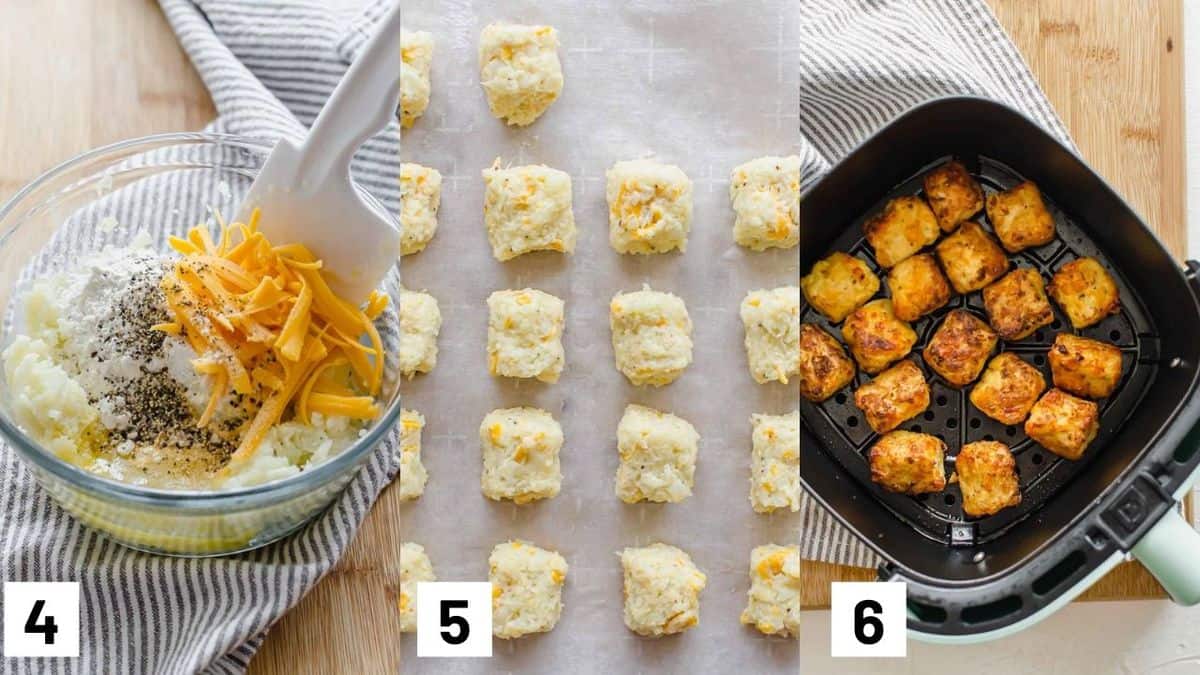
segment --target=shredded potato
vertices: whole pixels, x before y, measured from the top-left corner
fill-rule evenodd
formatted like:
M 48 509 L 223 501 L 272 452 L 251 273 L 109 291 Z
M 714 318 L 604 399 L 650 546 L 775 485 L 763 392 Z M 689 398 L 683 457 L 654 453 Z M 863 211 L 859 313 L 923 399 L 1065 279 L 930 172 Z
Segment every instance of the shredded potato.
M 213 394 L 198 423 L 202 427 L 211 423 L 220 401 L 231 392 L 260 398 L 262 403 L 253 419 L 243 429 L 240 443 L 225 470 L 249 458 L 293 403 L 296 418 L 308 424 L 310 412 L 372 420 L 381 412 L 375 397 L 381 389 L 384 362 L 382 342 L 373 322 L 387 308 L 389 297 L 375 290 L 362 309 L 337 296 L 329 287 L 322 272 L 323 264 L 305 246 L 296 243 L 274 246 L 257 228 L 259 213 L 256 208 L 248 223 L 227 224 L 217 215 L 221 238 L 215 242 L 204 224 L 192 228 L 185 238 L 171 237 L 170 246 L 183 256 L 161 282 L 174 321 L 153 326 L 156 331 L 183 336 L 200 356 L 192 363 L 197 372 L 212 377 Z M 332 368 L 349 366 L 359 391 L 329 375 Z

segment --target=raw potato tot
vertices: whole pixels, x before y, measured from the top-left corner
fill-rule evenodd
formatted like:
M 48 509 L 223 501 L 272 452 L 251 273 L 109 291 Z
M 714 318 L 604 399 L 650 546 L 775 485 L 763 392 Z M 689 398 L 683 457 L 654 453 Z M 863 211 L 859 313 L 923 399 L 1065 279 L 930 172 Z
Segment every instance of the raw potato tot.
M 987 200 L 987 209 L 988 217 L 1001 243 L 1008 252 L 1015 253 L 1025 249 L 1049 244 L 1055 238 L 1055 222 L 1045 206 L 1039 190 L 1034 183 L 1026 181 L 1007 191 L 990 195 Z
M 1046 388 L 1046 383 L 1041 371 L 1011 352 L 1004 352 L 991 361 L 979 382 L 971 392 L 969 398 L 972 404 L 988 417 L 1008 426 L 1014 426 L 1024 422 L 1032 408 Z
M 665 253 L 675 249 L 685 252 L 693 213 L 693 183 L 679 167 L 645 159 L 618 162 L 606 171 L 606 197 L 609 210 L 610 232 L 610 245 L 618 252 L 624 254 L 650 254 Z
M 1122 356 L 1120 350 L 1113 345 L 1065 333 L 1058 335 L 1048 354 L 1055 386 L 1068 392 L 1085 398 L 1100 399 L 1109 397 L 1115 390 L 1120 382 L 1122 367 Z
M 624 575 L 624 621 L 629 630 L 646 637 L 657 637 L 680 633 L 698 624 L 700 595 L 708 579 L 695 565 L 688 554 L 675 547 L 660 542 L 646 547 L 624 549 L 620 554 Z
M 869 451 L 869 461 L 872 481 L 891 491 L 914 496 L 925 493 L 939 492 L 945 488 L 946 481 L 944 465 L 945 443 L 933 435 L 903 431 L 893 431 L 882 437 Z
M 952 386 L 960 388 L 969 384 L 977 378 L 987 363 L 999 340 L 995 332 L 984 322 L 969 312 L 962 310 L 954 310 L 948 314 L 922 353 L 926 364 Z
M 403 408 L 401 415 L 401 425 L 400 444 L 401 458 L 399 476 L 399 497 L 401 501 L 416 499 L 422 495 L 427 481 L 427 473 L 421 461 L 421 433 L 426 421 L 422 414 Z
M 894 199 L 888 202 L 882 212 L 868 220 L 863 226 L 866 238 L 873 248 L 879 265 L 886 269 L 894 266 L 936 241 L 940 233 L 936 217 L 925 202 L 917 197 L 906 196 Z
M 925 176 L 923 181 L 925 194 L 943 232 L 949 233 L 978 213 L 983 208 L 984 198 L 982 189 L 961 163 L 952 161 L 937 168 Z
M 879 279 L 864 261 L 841 252 L 836 252 L 814 264 L 809 274 L 801 279 L 801 287 L 806 298 L 810 304 L 835 324 L 841 323 L 850 314 L 864 304 L 877 293 L 880 287 Z
M 493 585 L 493 635 L 503 639 L 511 639 L 534 633 L 550 632 L 560 619 L 563 607 L 562 590 L 568 571 L 568 563 L 559 553 L 543 549 L 523 541 L 512 541 L 495 546 L 489 558 L 489 580 Z
M 742 624 L 754 626 L 760 633 L 785 637 L 798 637 L 801 587 L 799 547 L 770 544 L 757 547 L 751 553 L 750 573 L 751 587 L 748 593 L 748 605 L 739 618 Z
M 873 375 L 884 370 L 892 363 L 908 355 L 917 341 L 917 335 L 908 324 L 895 317 L 891 300 L 881 299 L 870 302 L 854 312 L 847 320 L 842 330 L 843 336 L 859 366 L 867 373 Z
M 437 581 L 431 563 L 422 546 L 409 542 L 402 542 L 400 549 L 400 591 L 399 595 L 400 633 L 410 633 L 416 630 L 417 592 L 417 583 Z
M 800 328 L 800 360 L 799 383 L 801 396 L 814 403 L 823 402 L 848 385 L 853 381 L 856 373 L 855 363 L 847 356 L 843 347 L 837 340 L 817 326 L 805 323 Z
M 543 291 L 526 288 L 522 290 L 508 290 L 492 292 L 487 301 L 489 309 L 488 346 L 489 372 L 493 375 L 517 378 L 533 378 L 549 383 L 557 382 L 563 368 L 565 355 L 561 340 L 564 326 L 564 301 Z
M 513 126 L 527 126 L 541 116 L 558 97 L 562 90 L 564 79 L 557 51 L 559 44 L 557 31 L 550 26 L 497 23 L 486 26 L 481 33 L 479 48 L 480 81 L 485 91 L 489 107 L 494 116 Z
M 977 222 L 966 222 L 954 233 L 938 244 L 935 250 L 942 266 L 956 291 L 960 294 L 967 294 L 984 288 L 1005 274 L 1009 266 L 1009 262 L 1004 252 L 991 236 Z
M 766 156 L 744 163 L 733 170 L 731 178 L 730 197 L 736 216 L 733 232 L 735 241 L 740 245 L 755 251 L 763 251 L 769 248 L 792 248 L 799 242 L 799 191 L 800 157 L 793 155 L 785 157 Z
M 572 193 L 571 180 L 568 174 L 542 165 L 501 168 L 498 158 L 492 167 L 482 172 L 485 184 L 484 221 L 494 257 L 500 261 L 506 261 L 526 253 L 543 250 L 574 253 L 577 235 L 572 206 Z
M 634 385 L 664 386 L 676 380 L 692 361 L 692 324 L 682 299 L 670 293 L 653 291 L 645 284 L 642 290 L 616 294 L 610 304 L 610 323 L 616 366 Z
M 480 426 L 479 433 L 483 463 L 481 486 L 484 496 L 494 500 L 511 500 L 519 505 L 557 496 L 561 489 L 562 477 L 559 454 L 564 441 L 562 428 L 549 412 L 534 407 L 520 407 L 494 410 L 485 417 Z
M 425 111 L 429 103 L 431 89 L 430 76 L 433 48 L 433 39 L 431 34 L 423 31 L 411 32 L 401 30 L 401 123 L 404 128 L 409 128 Z
M 755 513 L 771 513 L 778 509 L 788 509 L 794 513 L 800 509 L 799 418 L 799 410 L 789 414 L 779 415 L 753 414 L 751 418 L 752 430 L 752 453 L 750 500 Z
M 1055 273 L 1048 287 L 1049 294 L 1066 313 L 1074 328 L 1078 330 L 1097 324 L 1105 318 L 1120 311 L 1119 291 L 1112 277 L 1096 259 L 1082 258 L 1067 263 Z
M 647 502 L 676 503 L 681 502 L 692 494 L 698 450 L 699 435 L 693 426 L 682 418 L 644 406 L 631 404 L 627 406 L 617 428 L 617 442 L 620 462 L 616 477 L 615 494 L 625 503 Z
M 410 378 L 419 373 L 428 373 L 436 366 L 438 353 L 437 340 L 441 329 L 442 318 L 437 300 L 432 296 L 426 293 L 402 289 L 400 297 L 400 313 L 401 335 L 398 353 L 399 368 L 402 375 Z
M 760 384 L 775 381 L 787 384 L 790 377 L 800 373 L 799 330 L 799 310 L 800 292 L 797 286 L 786 286 L 770 290 L 756 290 L 748 293 L 741 304 L 740 313 L 745 329 L 745 344 L 751 376 Z
M 422 251 L 435 235 L 441 194 L 442 176 L 438 170 L 412 163 L 402 163 L 400 174 L 401 198 L 401 255 L 409 255 Z
M 1009 447 L 1003 443 L 992 441 L 982 441 L 964 445 L 957 456 L 955 464 L 962 496 L 963 511 L 969 516 L 980 517 L 992 515 L 1005 508 L 1020 505 L 1021 498 L 1015 460 Z
M 895 314 L 898 319 L 908 322 L 912 322 L 945 306 L 951 298 L 952 292 L 948 281 L 942 272 L 932 254 L 920 254 L 900 262 L 890 270 L 887 279 Z
M 999 280 L 983 289 L 982 295 L 991 326 L 1006 341 L 1023 340 L 1054 321 L 1054 313 L 1045 292 L 1044 280 L 1036 269 L 1020 268 L 1012 271 Z
M 879 375 L 875 379 L 859 388 L 854 395 L 855 404 L 864 414 L 870 427 L 877 433 L 883 434 L 893 430 L 926 410 L 930 402 L 930 389 L 920 368 L 911 360 L 904 360 Z
M 1082 456 L 1087 447 L 1095 438 L 1099 430 L 1098 406 L 1093 402 L 1077 398 L 1058 389 L 1051 389 L 1033 407 L 1024 428 L 1028 436 L 1055 454 L 1070 460 L 1077 460 Z

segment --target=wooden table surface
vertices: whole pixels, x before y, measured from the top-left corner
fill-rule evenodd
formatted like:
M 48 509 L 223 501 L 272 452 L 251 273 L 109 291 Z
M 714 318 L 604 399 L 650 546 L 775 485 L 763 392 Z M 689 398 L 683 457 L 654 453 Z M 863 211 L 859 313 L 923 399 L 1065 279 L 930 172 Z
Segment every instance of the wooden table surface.
M 152 0 L 83 3 L 76 0 L 6 0 L 0 3 L 0 25 L 14 27 L 0 43 L 0 130 L 0 199 L 8 196 L 40 172 L 89 148 L 148 133 L 198 129 L 215 116 L 209 97 Z M 1143 214 L 1173 251 L 1181 257 L 1185 246 L 1182 74 L 1182 0 L 989 0 L 1073 133 L 1085 157 Z M 399 537 L 394 494 L 384 493 L 346 557 L 324 581 L 273 628 L 251 669 L 254 673 L 334 673 L 397 672 L 399 659 L 394 607 Z M 1123 598 L 1157 596 L 1162 591 L 1139 566 L 1127 565 L 1109 575 L 1086 597 Z M 805 606 L 827 605 L 829 579 L 870 578 L 871 571 L 810 565 Z
M 1182 0 L 988 0 L 1071 132 L 1084 158 L 1140 213 L 1181 261 L 1186 250 L 1182 16 Z M 1118 567 L 1083 595 L 1083 599 L 1100 600 L 1165 597 L 1162 588 L 1139 563 L 1127 563 Z M 874 570 L 805 562 L 802 605 L 807 609 L 828 607 L 830 581 L 874 580 Z

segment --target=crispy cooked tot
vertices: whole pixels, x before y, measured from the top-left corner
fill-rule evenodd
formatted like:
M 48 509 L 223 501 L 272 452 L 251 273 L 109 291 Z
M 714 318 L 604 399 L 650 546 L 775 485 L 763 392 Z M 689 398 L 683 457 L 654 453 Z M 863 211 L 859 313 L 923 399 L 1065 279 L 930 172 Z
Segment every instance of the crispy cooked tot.
M 1055 224 L 1053 218 L 1046 208 L 1038 188 L 1031 182 L 1026 181 L 1007 191 L 993 194 L 987 198 L 987 214 L 995 232 L 1004 248 L 1013 254 L 1025 249 L 1045 245 L 1055 238 Z
M 1003 443 L 992 441 L 980 441 L 963 446 L 956 458 L 955 465 L 963 499 L 962 503 L 964 512 L 969 516 L 980 517 L 992 515 L 1005 508 L 1020 504 L 1021 498 L 1015 460 L 1009 447 Z
M 928 408 L 930 401 L 930 389 L 919 367 L 910 360 L 904 360 L 881 374 L 872 381 L 859 388 L 855 393 L 855 404 L 864 414 L 870 427 L 876 432 L 882 434 L 894 430 L 906 421 L 920 414 Z
M 990 362 L 982 377 L 970 394 L 972 404 L 990 418 L 1006 425 L 1017 425 L 1025 420 L 1033 406 L 1046 388 L 1045 378 L 1038 369 L 1011 352 L 1006 352 L 999 355 Z
M 927 364 L 952 386 L 961 387 L 968 385 L 978 377 L 998 342 L 998 336 L 987 324 L 969 312 L 962 310 L 955 310 L 948 314 L 924 350 L 923 355 Z
M 1047 449 L 1066 459 L 1075 460 L 1080 458 L 1088 446 L 1095 438 L 1099 429 L 1099 417 L 1098 406 L 1093 402 L 1078 398 L 1053 387 L 1034 406 L 1024 427 L 1026 434 Z
M 869 374 L 879 373 L 892 363 L 908 355 L 918 338 L 909 324 L 896 318 L 891 300 L 881 299 L 866 304 L 848 317 L 842 329 L 843 336 L 859 366 Z
M 904 321 L 914 321 L 946 305 L 950 300 L 952 293 L 949 283 L 931 254 L 920 254 L 904 260 L 891 269 L 888 275 L 888 283 L 896 317 Z
M 1097 399 L 1106 398 L 1114 392 L 1120 382 L 1122 367 L 1122 355 L 1118 348 L 1110 344 L 1066 333 L 1057 336 L 1048 356 L 1055 387 L 1084 398 Z
M 914 495 L 942 491 L 946 483 L 944 465 L 945 443 L 937 437 L 926 434 L 903 431 L 894 431 L 882 437 L 870 450 L 869 458 L 872 481 L 893 492 Z
M 942 266 L 956 291 L 962 295 L 982 289 L 1003 275 L 1008 270 L 1009 262 L 1003 251 L 991 236 L 977 223 L 972 221 L 962 225 L 957 232 L 949 236 L 937 245 L 936 252 Z
M 937 168 L 924 177 L 925 194 L 931 208 L 937 218 L 940 228 L 945 232 L 951 232 L 961 224 L 979 212 L 984 207 L 984 197 L 982 189 L 962 164 L 956 161 L 952 161 Z
M 1037 269 L 1021 268 L 1012 271 L 996 282 L 983 289 L 982 294 L 991 327 L 1005 340 L 1018 341 L 1027 338 L 1038 330 L 1054 321 L 1053 311 L 1045 292 L 1044 281 Z
M 800 331 L 800 365 L 799 378 L 800 394 L 806 399 L 815 403 L 823 402 L 848 385 L 853 381 L 856 371 L 854 361 L 847 356 L 841 344 L 834 338 L 819 327 L 809 324 L 802 324 Z
M 1113 278 L 1098 261 L 1092 258 L 1082 258 L 1067 263 L 1056 272 L 1048 287 L 1049 294 L 1064 311 L 1075 329 L 1087 328 L 1120 311 L 1119 291 Z
M 919 197 L 905 196 L 889 201 L 882 212 L 868 220 L 864 225 L 864 231 L 867 239 L 874 249 L 877 262 L 884 268 L 890 268 L 936 241 L 939 235 L 937 220 L 927 204 Z
M 814 264 L 809 274 L 801 279 L 801 288 L 808 302 L 835 324 L 840 323 L 852 312 L 861 306 L 877 293 L 880 287 L 879 279 L 864 261 L 841 252 L 836 252 Z

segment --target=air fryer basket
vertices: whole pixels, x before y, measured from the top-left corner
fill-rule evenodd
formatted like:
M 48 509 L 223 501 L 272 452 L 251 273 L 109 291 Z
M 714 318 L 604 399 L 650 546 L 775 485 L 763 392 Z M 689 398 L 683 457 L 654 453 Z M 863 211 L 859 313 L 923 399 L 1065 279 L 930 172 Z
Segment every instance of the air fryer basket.
M 852 402 L 852 392 L 866 376 L 819 406 L 802 401 L 802 482 L 813 495 L 887 560 L 880 576 L 908 581 L 912 628 L 933 635 L 972 635 L 1018 624 L 1053 603 L 1091 573 L 1127 552 L 1175 503 L 1175 497 L 1200 463 L 1194 440 L 1180 445 L 1200 415 L 1192 396 L 1200 361 L 1200 311 L 1195 274 L 1180 269 L 1136 215 L 1090 168 L 1023 115 L 996 103 L 968 97 L 933 101 L 905 114 L 864 144 L 801 197 L 801 271 L 833 250 L 848 251 L 875 265 L 870 247 L 862 240 L 861 223 L 894 196 L 920 194 L 922 174 L 952 157 L 961 160 L 990 194 L 1029 178 L 1038 184 L 1057 223 L 1058 237 L 1050 244 L 1011 257 L 1016 266 L 1037 268 L 1047 279 L 1068 260 L 1089 255 L 1114 272 L 1121 292 L 1123 311 L 1080 334 L 1115 343 L 1123 354 L 1120 388 L 1101 404 L 1101 432 L 1081 461 L 1062 460 L 1027 438 L 1020 427 L 1005 427 L 985 417 L 966 401 L 969 390 L 950 387 L 920 362 L 933 389 L 930 409 L 901 428 L 938 435 L 948 444 L 948 471 L 961 445 L 978 440 L 999 439 L 1014 448 L 1023 496 L 1022 505 L 979 520 L 964 516 L 957 484 L 941 493 L 915 498 L 888 492 L 871 483 L 865 454 L 877 438 Z M 1057 332 L 1072 330 L 1060 312 L 1054 324 L 1025 340 L 1001 346 L 1040 366 L 1050 380 L 1045 355 Z M 978 293 L 956 298 L 949 306 L 915 324 L 920 352 L 947 312 L 962 307 L 983 317 Z M 802 301 L 800 317 L 840 337 L 840 332 Z

